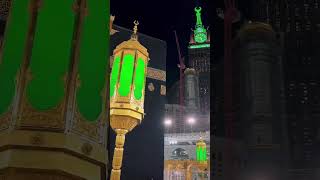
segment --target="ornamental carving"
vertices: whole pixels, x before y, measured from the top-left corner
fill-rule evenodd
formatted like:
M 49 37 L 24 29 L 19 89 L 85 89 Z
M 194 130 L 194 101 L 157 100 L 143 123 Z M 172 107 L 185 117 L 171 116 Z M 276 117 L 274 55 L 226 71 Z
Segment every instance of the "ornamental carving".
M 87 155 L 91 155 L 91 153 L 93 149 L 92 145 L 88 143 L 85 143 L 83 144 L 81 149 L 84 154 Z
M 32 136 L 31 135 L 30 142 L 33 146 L 34 145 L 43 145 L 44 143 L 44 138 L 42 134 L 38 133 L 39 134 L 36 134 Z
M 18 126 L 23 129 L 32 129 L 57 130 L 63 130 L 65 126 L 65 115 L 66 97 L 64 97 L 61 103 L 55 107 L 51 109 L 45 111 L 41 111 L 37 110 L 34 108 L 32 106 L 29 102 L 26 96 L 26 89 L 23 90 L 22 100 L 19 113 L 18 116 Z M 30 69 L 28 69 L 26 75 L 26 85 L 32 79 L 32 75 L 31 74 Z M 66 76 L 63 77 L 64 81 L 64 88 L 66 94 Z
M 114 29 L 113 28 L 113 23 L 115 19 L 115 16 L 112 16 L 111 14 L 110 19 L 109 30 L 110 30 L 109 34 L 112 35 L 113 35 L 118 32 L 120 32 Z
M 106 113 L 103 109 L 98 119 L 98 120 L 94 122 L 90 122 L 84 118 L 77 106 L 75 101 L 73 102 L 75 109 L 74 116 L 72 120 L 72 131 L 77 134 L 84 136 L 97 143 L 103 143 L 102 136 L 102 131 L 106 126 Z M 76 84 L 76 88 L 74 93 L 72 93 L 72 96 L 76 97 L 75 93 L 80 86 L 81 86 L 81 82 L 79 74 L 77 74 Z M 105 100 L 106 98 L 106 89 L 104 88 L 101 92 L 100 94 L 102 99 Z M 102 108 L 106 110 L 106 107 Z
M 166 72 L 162 70 L 157 69 L 148 67 L 147 72 L 147 78 L 153 79 L 161 81 L 164 81 L 165 83 L 166 79 Z
M 55 130 L 60 130 L 64 128 L 64 101 L 61 103 L 55 108 L 45 111 L 39 111 L 33 108 L 24 96 L 24 102 L 22 106 L 22 111 L 20 115 L 18 116 L 18 120 L 20 128 L 36 129 Z
M 161 84 L 160 94 L 164 96 L 166 95 L 166 86 L 162 85 Z
M 0 19 L 7 19 L 9 12 L 11 1 L 12 0 L 1 0 L 0 3 Z
M 90 122 L 88 121 L 82 116 L 77 107 L 76 108 L 76 109 L 73 120 L 73 128 L 72 128 L 74 132 L 80 135 L 85 136 L 94 141 L 94 142 L 101 143 L 100 133 L 101 117 L 99 117 L 99 120 L 95 122 Z
M 0 130 L 4 130 L 9 128 L 12 116 L 12 108 L 9 108 L 11 109 L 7 112 L 1 115 L 0 116 Z
M 172 173 L 176 171 L 179 171 L 185 174 L 186 180 L 192 180 L 192 176 L 195 174 L 194 170 L 196 170 L 197 175 L 204 174 L 206 177 L 209 172 L 208 173 L 208 169 L 210 169 L 209 164 L 211 163 L 206 164 L 202 164 L 192 160 L 165 160 L 164 165 L 165 176 L 171 176 L 171 172 Z
M 153 84 L 154 83 L 149 83 L 148 86 L 148 90 L 152 92 L 156 89 L 155 88 Z

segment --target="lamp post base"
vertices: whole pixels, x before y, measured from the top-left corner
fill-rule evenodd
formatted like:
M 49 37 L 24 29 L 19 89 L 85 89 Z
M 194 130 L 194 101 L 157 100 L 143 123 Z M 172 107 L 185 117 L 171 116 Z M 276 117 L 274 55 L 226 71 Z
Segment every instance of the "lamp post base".
M 114 152 L 113 158 L 111 175 L 110 180 L 120 180 L 123 155 L 125 139 L 125 135 L 128 131 L 129 130 L 121 129 L 116 129 L 115 132 L 117 133 Z

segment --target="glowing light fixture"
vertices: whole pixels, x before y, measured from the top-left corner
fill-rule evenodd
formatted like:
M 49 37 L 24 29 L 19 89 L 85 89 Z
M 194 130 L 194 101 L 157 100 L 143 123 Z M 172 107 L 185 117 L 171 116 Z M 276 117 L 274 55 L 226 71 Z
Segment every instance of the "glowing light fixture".
M 207 152 L 206 143 L 203 141 L 202 136 L 199 141 L 196 144 L 196 157 L 197 161 L 201 164 L 207 164 Z
M 172 124 L 172 120 L 170 119 L 165 119 L 164 123 L 166 127 L 167 126 L 171 126 Z
M 206 48 L 210 48 L 210 44 L 194 44 L 196 45 L 191 45 L 190 44 L 189 49 L 195 49 Z
M 196 120 L 192 117 L 189 117 L 188 119 L 188 123 L 192 125 L 195 124 Z
M 136 20 L 135 23 L 134 30 L 130 40 L 124 42 L 117 46 L 113 54 L 115 58 L 113 63 L 110 80 L 110 125 L 117 135 L 116 138 L 116 146 L 114 152 L 111 175 L 111 180 L 120 180 L 122 162 L 123 156 L 125 137 L 126 133 L 130 132 L 133 128 L 140 124 L 144 116 L 144 103 L 145 87 L 147 66 L 149 59 L 149 55 L 146 48 L 139 43 L 137 33 L 137 27 L 139 24 Z

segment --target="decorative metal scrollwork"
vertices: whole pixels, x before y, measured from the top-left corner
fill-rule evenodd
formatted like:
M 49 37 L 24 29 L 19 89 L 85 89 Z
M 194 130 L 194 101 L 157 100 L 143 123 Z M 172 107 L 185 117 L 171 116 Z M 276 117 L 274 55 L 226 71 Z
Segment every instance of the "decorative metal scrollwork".
M 7 19 L 10 7 L 11 1 L 12 0 L 1 0 L 0 3 L 0 20 L 4 20 Z

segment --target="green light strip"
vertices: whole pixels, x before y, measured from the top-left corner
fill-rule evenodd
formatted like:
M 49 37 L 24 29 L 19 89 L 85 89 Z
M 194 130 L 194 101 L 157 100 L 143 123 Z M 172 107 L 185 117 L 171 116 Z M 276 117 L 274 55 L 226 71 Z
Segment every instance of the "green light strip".
M 191 45 L 190 44 L 189 49 L 194 49 L 205 48 L 209 48 L 210 46 L 210 44 L 201 44 L 199 45 Z

